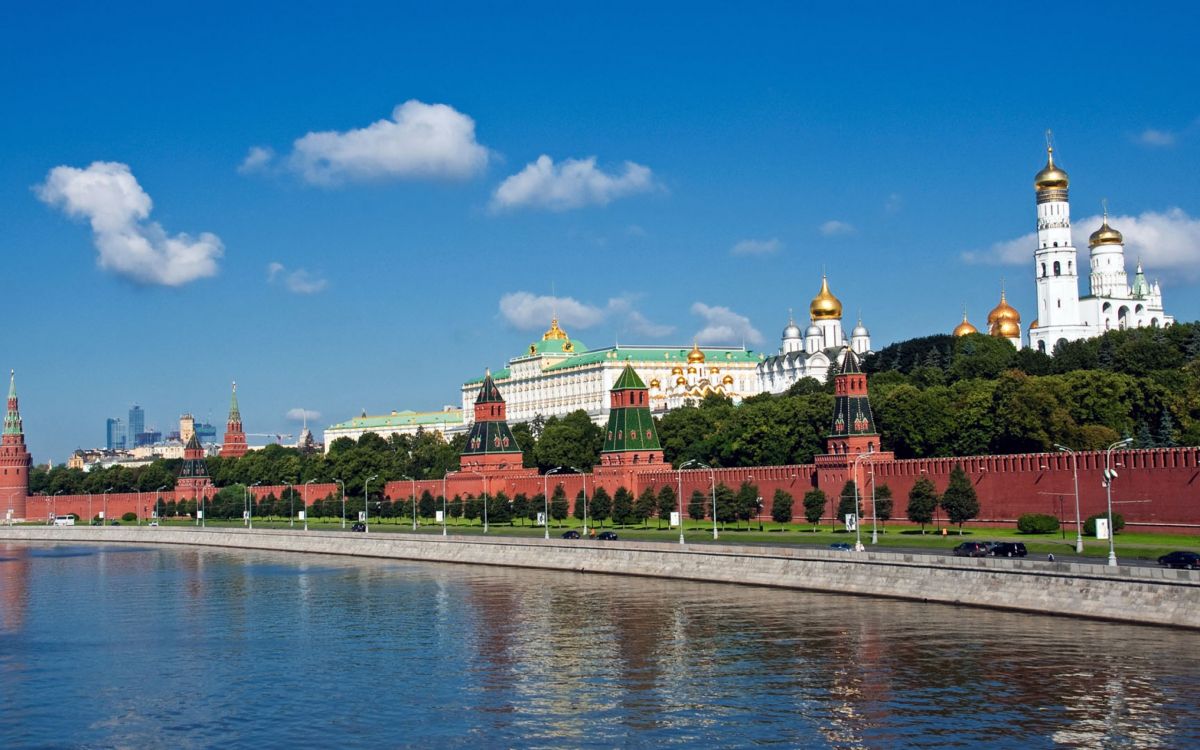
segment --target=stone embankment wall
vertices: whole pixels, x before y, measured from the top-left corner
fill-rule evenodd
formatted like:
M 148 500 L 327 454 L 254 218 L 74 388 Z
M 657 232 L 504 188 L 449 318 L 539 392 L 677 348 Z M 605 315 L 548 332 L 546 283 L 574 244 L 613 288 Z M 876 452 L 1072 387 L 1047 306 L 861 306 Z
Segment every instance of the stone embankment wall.
M 853 552 L 785 547 L 616 542 L 583 540 L 488 538 L 389 533 L 364 534 L 260 530 L 188 530 L 163 527 L 0 527 L 0 541 L 46 541 L 72 543 L 170 544 L 360 556 L 423 561 L 533 568 L 693 580 L 888 597 L 1200 629 L 1200 573 L 1156 568 L 981 558 L 977 559 L 885 552 Z

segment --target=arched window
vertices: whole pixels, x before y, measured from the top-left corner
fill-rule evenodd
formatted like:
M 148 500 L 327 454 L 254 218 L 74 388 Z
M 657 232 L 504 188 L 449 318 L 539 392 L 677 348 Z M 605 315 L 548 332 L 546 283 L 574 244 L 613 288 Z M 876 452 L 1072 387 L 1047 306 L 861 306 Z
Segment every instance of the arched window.
M 1059 261 L 1055 261 L 1053 264 L 1053 272 L 1055 276 L 1061 275 L 1061 265 Z
M 1073 262 L 1069 260 L 1067 266 L 1068 270 L 1068 274 L 1072 273 L 1073 271 Z
M 1041 276 L 1044 277 L 1046 276 L 1046 264 L 1042 262 L 1041 267 Z
M 1040 340 L 1037 345 L 1040 352 L 1044 354 L 1046 353 L 1046 344 L 1045 340 Z

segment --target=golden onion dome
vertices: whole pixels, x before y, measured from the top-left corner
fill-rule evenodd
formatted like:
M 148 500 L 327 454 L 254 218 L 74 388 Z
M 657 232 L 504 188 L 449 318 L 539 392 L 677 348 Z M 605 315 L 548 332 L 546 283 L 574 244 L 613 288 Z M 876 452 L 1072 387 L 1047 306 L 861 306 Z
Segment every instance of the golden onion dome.
M 734 378 L 730 375 L 725 375 L 722 380 L 723 385 L 732 385 L 734 382 Z
M 687 380 L 685 377 L 681 376 L 676 379 L 676 385 L 685 385 L 687 384 Z
M 674 366 L 671 371 L 672 375 L 683 375 L 683 368 L 680 366 Z
M 830 292 L 827 279 L 823 274 L 821 288 L 819 293 L 812 301 L 810 305 L 810 312 L 812 320 L 833 319 L 840 319 L 842 315 L 842 303 Z
M 557 317 L 552 318 L 552 325 L 543 335 L 543 341 L 556 340 L 568 340 L 569 338 L 566 332 L 559 327 Z
M 993 328 L 999 323 L 1006 321 L 1013 321 L 1019 325 L 1020 321 L 1020 315 L 1006 300 L 1006 293 L 1002 290 L 1000 303 L 990 312 L 987 319 L 989 327 Z
M 962 321 L 953 331 L 953 336 L 958 337 L 978 333 L 978 329 L 968 321 L 966 313 L 964 311 Z
M 1040 320 L 1036 319 L 1029 325 L 1029 330 L 1032 331 L 1038 328 L 1039 326 L 1039 321 Z
M 1124 245 L 1122 233 L 1109 226 L 1107 219 L 1107 214 L 1105 211 L 1103 222 L 1101 227 L 1090 235 L 1089 242 L 1089 247 L 1095 247 L 1103 245 Z
M 698 342 L 695 342 L 692 350 L 687 355 L 687 363 L 701 363 L 705 362 L 706 356 L 698 347 Z
M 1063 190 L 1068 188 L 1069 178 L 1066 172 L 1054 164 L 1052 147 L 1047 147 L 1048 160 L 1046 166 L 1035 175 L 1035 187 L 1036 191 L 1051 190 Z
M 655 389 L 660 388 L 660 382 L 657 378 L 650 380 L 650 388 Z
M 992 329 L 991 335 L 998 337 L 1011 339 L 1021 337 L 1021 332 L 1019 322 L 1008 320 L 1003 320 Z

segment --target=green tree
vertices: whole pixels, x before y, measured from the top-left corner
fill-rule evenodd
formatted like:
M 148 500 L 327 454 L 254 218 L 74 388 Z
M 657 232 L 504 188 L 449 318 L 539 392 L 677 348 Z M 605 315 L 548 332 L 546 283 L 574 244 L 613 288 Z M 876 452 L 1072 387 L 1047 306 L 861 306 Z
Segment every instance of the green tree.
M 418 509 L 419 513 L 422 518 L 434 518 L 437 504 L 433 495 L 429 490 L 424 490 L 421 494 L 418 503 Z
M 589 514 L 595 526 L 596 522 L 602 528 L 605 520 L 611 517 L 613 506 L 613 501 L 611 497 L 603 487 L 596 487 L 592 496 L 589 508 Z
M 463 517 L 464 508 L 463 499 L 461 496 L 456 494 L 449 504 L 448 513 L 452 518 L 458 519 Z
M 708 504 L 706 494 L 697 488 L 692 493 L 687 508 L 688 517 L 694 521 L 703 521 L 706 517 Z
M 884 524 L 891 519 L 894 505 L 892 491 L 888 484 L 884 483 L 875 487 L 875 517 Z
M 679 512 L 678 501 L 678 497 L 674 487 L 668 483 L 663 485 L 659 490 L 657 498 L 657 513 L 659 521 L 659 527 L 661 530 L 662 520 L 670 520 L 672 512 Z M 681 524 L 683 518 L 679 518 Z
M 941 506 L 946 512 L 950 522 L 958 525 L 961 536 L 963 524 L 978 515 L 980 507 L 976 491 L 972 483 L 960 464 L 955 464 L 951 471 L 947 488 L 941 499 Z
M 633 521 L 633 517 L 634 499 L 631 493 L 622 485 L 616 491 L 613 497 L 612 510 L 612 516 L 614 524 L 627 525 Z
M 861 507 L 861 494 L 858 494 L 856 483 L 852 480 L 846 482 L 841 491 L 837 511 L 837 521 L 842 522 L 847 514 L 853 514 L 858 518 L 862 518 Z
M 736 494 L 735 502 L 738 521 L 748 522 L 759 514 L 759 487 L 755 484 L 747 480 L 742 482 Z
M 825 493 L 820 488 L 815 488 L 806 492 L 803 498 L 803 503 L 806 521 L 814 526 L 813 531 L 815 532 L 826 507 L 827 498 Z
M 577 494 L 572 515 L 577 519 L 582 521 L 586 520 L 588 511 L 586 494 L 583 488 Z
M 719 483 L 715 491 L 717 520 L 723 525 L 737 521 L 738 517 L 738 511 L 737 498 L 735 492 L 723 483 Z
M 777 523 L 786 524 L 791 522 L 793 515 L 794 498 L 790 493 L 782 489 L 776 489 L 773 498 L 771 509 L 772 520 Z
M 569 502 L 563 486 L 559 483 L 551 495 L 550 506 L 550 514 L 551 518 L 559 522 L 560 529 L 563 521 L 568 517 L 569 507 Z
M 906 514 L 909 520 L 920 524 L 922 533 L 924 535 L 926 525 L 933 520 L 934 511 L 938 504 L 939 498 L 934 485 L 932 481 L 923 475 L 914 484 L 909 493 Z
M 536 519 L 536 512 L 540 511 L 544 508 L 543 501 L 544 496 L 540 493 L 534 498 L 537 502 L 536 507 L 524 493 L 517 493 L 512 500 L 512 516 L 514 520 L 520 520 L 523 526 L 526 520 Z
M 654 515 L 657 507 L 657 497 L 653 487 L 646 487 L 640 494 L 634 505 L 633 516 L 636 523 L 644 525 L 648 518 Z
M 506 493 L 499 491 L 493 495 L 488 505 L 489 523 L 493 524 L 512 523 L 512 507 L 511 502 Z
M 535 455 L 539 468 L 545 471 L 558 466 L 575 467 L 584 467 L 593 466 L 599 463 L 599 455 L 603 445 L 603 430 L 592 421 L 585 410 L 577 410 L 561 418 L 551 417 L 546 422 L 535 449 Z

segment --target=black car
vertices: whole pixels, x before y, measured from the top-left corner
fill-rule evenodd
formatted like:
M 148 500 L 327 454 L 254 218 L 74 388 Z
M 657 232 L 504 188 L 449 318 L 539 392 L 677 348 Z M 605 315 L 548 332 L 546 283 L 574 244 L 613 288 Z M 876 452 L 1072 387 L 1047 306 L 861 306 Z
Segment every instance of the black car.
M 1180 568 L 1196 570 L 1200 570 L 1200 554 L 1188 551 L 1174 551 L 1158 558 L 1158 563 L 1169 568 Z
M 564 532 L 561 536 L 564 539 L 580 539 L 581 535 L 579 531 L 575 530 L 569 530 Z
M 983 557 L 988 555 L 988 548 L 983 542 L 963 542 L 953 548 L 953 554 L 956 556 Z
M 618 540 L 618 536 L 616 532 L 610 531 L 602 531 L 594 537 L 598 540 L 602 540 L 609 541 Z
M 829 545 L 831 549 L 839 551 L 848 551 L 852 549 L 851 545 L 846 542 L 834 542 Z
M 997 557 L 1027 557 L 1027 550 L 1024 544 L 1020 542 L 997 542 L 989 545 L 988 550 L 989 555 Z
M 354 532 L 366 532 L 367 528 L 366 524 L 363 522 L 354 522 L 350 529 Z

